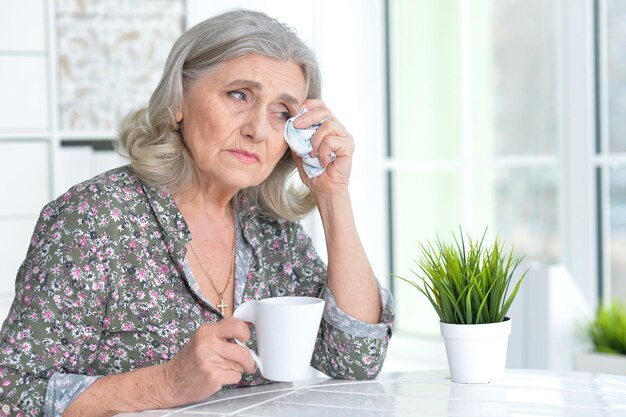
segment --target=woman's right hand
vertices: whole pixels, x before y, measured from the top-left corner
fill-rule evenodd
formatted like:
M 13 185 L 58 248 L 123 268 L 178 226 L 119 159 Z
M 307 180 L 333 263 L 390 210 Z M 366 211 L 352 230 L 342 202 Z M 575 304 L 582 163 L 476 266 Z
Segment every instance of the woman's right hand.
M 228 318 L 216 323 L 205 324 L 199 327 L 186 346 L 180 350 L 176 356 L 166 363 L 102 377 L 97 380 L 86 390 L 79 395 L 63 412 L 64 417 L 86 416 L 95 417 L 108 417 L 124 412 L 132 412 L 158 408 L 169 408 L 203 400 L 220 390 L 223 385 L 234 384 L 240 381 L 243 371 L 255 372 L 256 367 L 249 350 L 228 340 L 236 338 L 246 342 L 250 337 L 250 331 L 246 323 L 238 319 Z
M 168 407 L 180 405 L 203 400 L 220 390 L 225 385 L 239 383 L 244 371 L 251 373 L 255 372 L 256 365 L 249 351 L 245 348 L 229 341 L 235 338 L 241 341 L 247 341 L 250 337 L 250 331 L 247 324 L 239 319 L 227 318 L 215 323 L 205 324 L 198 328 L 195 334 L 185 347 L 179 351 L 175 357 L 163 365 L 164 380 Z

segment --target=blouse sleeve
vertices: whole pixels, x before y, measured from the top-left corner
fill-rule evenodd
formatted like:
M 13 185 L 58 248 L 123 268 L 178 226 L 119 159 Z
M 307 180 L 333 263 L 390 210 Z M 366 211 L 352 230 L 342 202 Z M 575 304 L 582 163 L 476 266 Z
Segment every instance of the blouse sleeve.
M 105 286 L 110 257 L 107 233 L 103 233 L 103 225 L 96 222 L 90 213 L 98 203 L 83 195 L 73 196 L 69 192 L 44 208 L 36 225 L 25 260 L 18 272 L 15 285 L 15 297 L 7 318 L 0 333 L 0 415 L 43 416 L 47 387 L 50 377 L 55 373 L 78 374 L 94 373 L 89 364 L 93 362 L 100 334 L 101 323 L 107 298 Z
M 62 413 L 71 403 L 75 399 L 84 391 L 91 386 L 92 383 L 100 377 L 96 376 L 91 376 L 72 374 L 67 374 L 55 373 L 49 380 L 47 387 L 45 398 L 45 408 L 44 417 L 62 417 Z
M 358 320 L 339 309 L 330 290 L 326 285 L 327 267 L 317 254 L 310 238 L 299 224 L 295 224 L 292 233 L 292 268 L 297 281 L 299 294 L 322 297 L 326 302 L 325 309 L 312 360 L 312 366 L 331 377 L 345 379 L 370 379 L 375 377 L 382 368 L 394 322 L 394 306 L 391 294 L 379 286 L 382 310 L 379 323 L 369 324 Z

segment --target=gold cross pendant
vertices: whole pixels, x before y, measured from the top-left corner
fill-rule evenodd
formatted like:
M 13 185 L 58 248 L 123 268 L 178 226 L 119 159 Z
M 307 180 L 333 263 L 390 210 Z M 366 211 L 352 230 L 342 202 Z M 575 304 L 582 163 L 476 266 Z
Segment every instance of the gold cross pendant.
M 224 316 L 224 309 L 229 306 L 223 302 L 225 301 L 222 299 L 220 299 L 220 304 L 217 305 L 217 306 L 220 310 L 221 314 Z

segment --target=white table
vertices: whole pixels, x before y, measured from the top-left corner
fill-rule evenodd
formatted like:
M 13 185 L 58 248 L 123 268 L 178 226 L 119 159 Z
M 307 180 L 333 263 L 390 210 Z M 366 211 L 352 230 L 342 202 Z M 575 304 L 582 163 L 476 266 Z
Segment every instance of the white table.
M 347 381 L 326 379 L 310 380 L 293 383 L 280 383 L 254 387 L 224 390 L 211 397 L 204 402 L 174 409 L 125 414 L 120 416 L 164 417 L 237 416 L 255 417 L 266 416 L 281 417 L 336 416 L 345 417 L 356 416 L 363 417 L 413 416 L 428 417 L 451 416 L 475 416 L 479 417 L 530 416 L 607 417 L 626 416 L 626 376 L 572 372 L 562 373 L 538 370 L 508 370 L 504 379 L 498 383 L 469 385 L 452 383 L 447 370 L 381 374 L 377 379 L 370 381 Z

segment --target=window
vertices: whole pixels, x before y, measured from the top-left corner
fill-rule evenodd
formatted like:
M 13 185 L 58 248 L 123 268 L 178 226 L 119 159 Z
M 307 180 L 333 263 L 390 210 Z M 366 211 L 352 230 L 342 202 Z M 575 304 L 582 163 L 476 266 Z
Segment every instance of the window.
M 487 226 L 490 239 L 497 234 L 529 261 L 546 264 L 567 262 L 572 252 L 568 246 L 568 200 L 570 184 L 563 168 L 563 159 L 574 142 L 565 136 L 561 124 L 564 119 L 562 105 L 563 83 L 561 51 L 563 11 L 557 2 L 537 0 L 417 1 L 411 0 L 389 0 L 390 98 L 391 139 L 386 167 L 389 174 L 392 256 L 393 272 L 402 276 L 410 276 L 418 253 L 417 243 L 435 239 L 437 235 L 447 239 L 461 227 L 473 236 L 480 235 Z M 438 334 L 437 320 L 431 306 L 413 290 L 396 280 L 394 289 L 398 310 L 398 329 L 406 332 Z
M 597 32 L 598 58 L 597 101 L 599 118 L 598 123 L 598 140 L 596 146 L 596 163 L 599 177 L 598 198 L 600 210 L 601 228 L 602 266 L 603 277 L 602 294 L 604 299 L 618 298 L 626 301 L 626 222 L 626 64 L 626 2 L 618 0 L 597 0 L 595 5 Z

